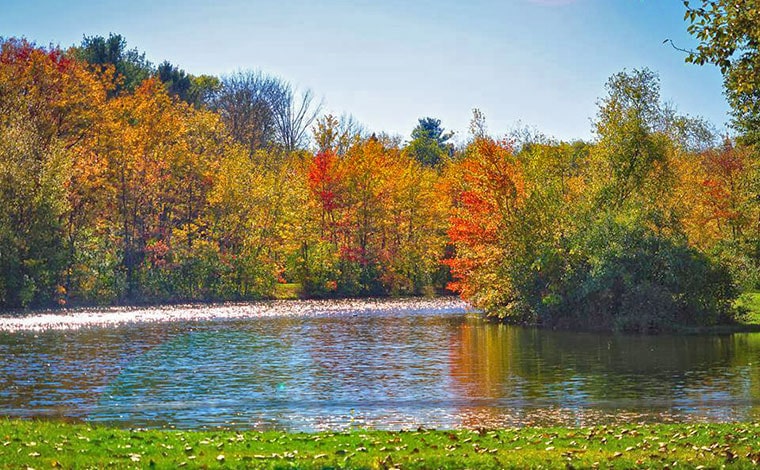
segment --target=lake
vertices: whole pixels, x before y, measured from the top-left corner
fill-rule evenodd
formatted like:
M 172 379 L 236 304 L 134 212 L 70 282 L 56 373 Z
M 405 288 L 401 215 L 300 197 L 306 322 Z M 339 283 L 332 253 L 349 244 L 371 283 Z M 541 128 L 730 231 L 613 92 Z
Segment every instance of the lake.
M 276 429 L 303 431 L 365 427 L 386 429 L 506 427 L 540 425 L 585 425 L 609 422 L 728 421 L 760 419 L 760 332 L 715 336 L 637 336 L 547 331 L 488 323 L 455 298 L 433 299 L 314 301 L 285 301 L 214 305 L 42 312 L 0 318 L 0 416 L 70 418 L 125 427 Z

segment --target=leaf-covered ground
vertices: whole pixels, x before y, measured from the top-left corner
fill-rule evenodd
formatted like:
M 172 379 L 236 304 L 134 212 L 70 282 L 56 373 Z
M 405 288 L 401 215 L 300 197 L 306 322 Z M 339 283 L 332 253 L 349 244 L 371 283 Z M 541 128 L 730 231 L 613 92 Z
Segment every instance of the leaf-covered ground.
M 417 431 L 399 432 L 357 430 L 348 433 L 327 432 L 315 434 L 272 432 L 130 430 L 56 422 L 0 420 L 0 467 L 7 468 L 238 468 L 513 468 L 722 468 L 747 468 L 757 466 L 760 461 L 760 423 L 601 426 L 574 428 L 531 428 L 496 430 Z

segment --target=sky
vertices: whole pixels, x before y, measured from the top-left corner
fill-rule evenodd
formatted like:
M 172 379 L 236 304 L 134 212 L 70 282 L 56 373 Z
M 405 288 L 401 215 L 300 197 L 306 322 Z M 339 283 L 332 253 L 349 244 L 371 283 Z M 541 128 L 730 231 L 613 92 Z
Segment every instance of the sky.
M 368 130 L 408 137 L 420 117 L 440 118 L 443 128 L 455 131 L 459 141 L 466 139 L 473 107 L 483 111 L 490 132 L 497 136 L 525 126 L 560 140 L 593 139 L 593 118 L 607 78 L 620 71 L 647 67 L 660 75 L 662 97 L 682 113 L 705 118 L 721 130 L 726 127 L 728 107 L 722 92 L 722 79 L 716 67 L 685 64 L 683 54 L 662 41 L 672 39 L 680 48 L 692 48 L 696 42 L 687 34 L 682 0 L 270 0 L 0 0 L 0 37 L 24 37 L 41 45 L 78 45 L 84 36 L 122 34 L 130 49 L 137 48 L 154 64 L 167 60 L 192 74 L 222 75 L 249 68 L 276 75 L 324 100 L 324 112 L 352 114 Z

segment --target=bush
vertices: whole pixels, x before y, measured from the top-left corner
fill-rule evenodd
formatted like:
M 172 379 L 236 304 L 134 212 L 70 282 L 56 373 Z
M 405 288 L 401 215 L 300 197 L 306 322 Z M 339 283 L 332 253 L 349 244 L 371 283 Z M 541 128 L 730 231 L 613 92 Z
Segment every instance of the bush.
M 737 294 L 729 270 L 686 244 L 660 235 L 642 226 L 631 226 L 607 220 L 578 236 L 571 244 L 569 252 L 575 254 L 566 259 L 561 268 L 552 270 L 548 277 L 546 270 L 522 270 L 533 275 L 514 283 L 524 306 L 531 310 L 527 317 L 545 326 L 551 326 L 636 332 L 654 332 L 671 330 L 678 325 L 708 326 L 733 319 L 732 303 Z

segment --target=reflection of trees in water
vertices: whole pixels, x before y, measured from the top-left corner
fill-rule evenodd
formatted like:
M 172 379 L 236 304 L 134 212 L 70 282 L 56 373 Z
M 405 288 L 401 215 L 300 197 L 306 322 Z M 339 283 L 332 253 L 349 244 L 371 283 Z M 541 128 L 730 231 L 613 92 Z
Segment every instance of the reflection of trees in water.
M 459 391 L 466 397 L 497 400 L 504 406 L 513 407 L 544 405 L 577 410 L 580 414 L 586 407 L 640 409 L 693 409 L 745 404 L 751 408 L 751 400 L 760 400 L 760 334 L 738 334 L 730 336 L 637 336 L 560 332 L 514 327 L 472 320 L 460 326 L 458 339 L 451 344 L 451 374 Z
M 358 421 L 379 425 L 394 420 L 438 423 L 437 427 L 539 424 L 588 424 L 606 413 L 620 416 L 620 409 L 633 413 L 650 409 L 708 419 L 741 419 L 759 416 L 760 384 L 760 334 L 714 337 L 654 337 L 578 334 L 517 328 L 454 316 L 375 314 L 357 316 L 289 317 L 217 322 L 184 322 L 34 333 L 0 334 L 0 405 L 0 409 L 32 414 L 53 414 L 137 423 L 133 418 L 143 416 L 139 425 L 183 422 L 185 426 L 215 425 L 234 420 L 248 426 L 298 429 L 347 425 L 353 412 Z

